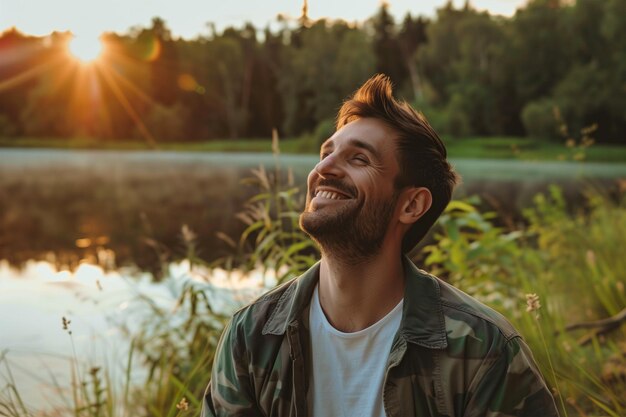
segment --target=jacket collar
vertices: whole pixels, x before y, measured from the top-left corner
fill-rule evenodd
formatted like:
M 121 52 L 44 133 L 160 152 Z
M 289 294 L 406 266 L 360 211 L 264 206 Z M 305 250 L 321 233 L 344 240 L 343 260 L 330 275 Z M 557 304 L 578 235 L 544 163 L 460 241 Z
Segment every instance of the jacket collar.
M 442 349 L 447 347 L 447 341 L 443 308 L 441 300 L 439 283 L 436 278 L 418 269 L 408 258 L 404 256 L 405 278 L 405 291 L 402 320 L 398 334 L 408 342 L 432 349 Z M 302 275 L 288 284 L 288 287 L 280 297 L 276 307 L 263 329 L 263 334 L 283 335 L 286 331 L 288 326 L 298 326 L 298 322 L 309 305 L 315 287 L 319 279 L 319 271 L 320 263 L 318 262 Z

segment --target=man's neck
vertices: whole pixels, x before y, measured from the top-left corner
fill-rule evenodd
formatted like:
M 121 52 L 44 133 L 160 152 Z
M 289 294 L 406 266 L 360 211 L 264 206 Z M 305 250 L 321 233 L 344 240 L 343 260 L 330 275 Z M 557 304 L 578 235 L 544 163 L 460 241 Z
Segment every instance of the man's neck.
M 322 308 L 329 322 L 337 329 L 344 332 L 355 332 L 366 328 L 377 322 L 393 309 L 402 300 L 404 293 L 404 272 L 401 254 L 397 251 L 382 252 L 358 264 L 352 264 L 344 262 L 331 256 L 322 256 L 320 271 L 319 295 Z

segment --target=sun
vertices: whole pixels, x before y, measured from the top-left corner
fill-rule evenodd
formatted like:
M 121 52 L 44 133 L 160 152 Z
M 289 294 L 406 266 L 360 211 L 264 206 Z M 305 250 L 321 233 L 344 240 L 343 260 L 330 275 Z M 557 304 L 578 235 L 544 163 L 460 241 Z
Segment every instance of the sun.
M 101 55 L 103 47 L 101 40 L 99 39 L 86 36 L 75 35 L 69 43 L 69 51 L 73 56 L 82 62 L 87 63 L 94 61 Z

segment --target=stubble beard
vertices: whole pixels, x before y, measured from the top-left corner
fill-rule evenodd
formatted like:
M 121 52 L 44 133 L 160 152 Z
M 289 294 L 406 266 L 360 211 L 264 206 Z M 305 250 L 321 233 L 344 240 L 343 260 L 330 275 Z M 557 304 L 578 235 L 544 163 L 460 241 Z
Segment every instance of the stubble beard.
M 350 264 L 357 264 L 373 257 L 381 249 L 395 206 L 397 196 L 395 192 L 391 200 L 377 200 L 367 204 L 363 201 L 356 200 L 342 203 L 340 208 L 326 207 L 321 210 L 312 211 L 310 205 L 310 198 L 299 220 L 300 227 L 306 233 L 318 244 L 323 255 L 330 256 Z

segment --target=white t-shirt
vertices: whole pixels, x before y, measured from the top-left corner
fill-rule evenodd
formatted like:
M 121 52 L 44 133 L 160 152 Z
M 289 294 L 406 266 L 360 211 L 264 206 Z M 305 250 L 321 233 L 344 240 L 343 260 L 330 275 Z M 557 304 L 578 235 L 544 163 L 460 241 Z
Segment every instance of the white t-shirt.
M 321 307 L 319 300 L 318 287 L 316 287 L 312 296 L 309 319 L 312 350 L 312 368 L 309 387 L 309 405 L 312 417 L 385 417 L 382 396 L 383 382 L 389 355 L 394 337 L 400 325 L 402 314 L 403 300 L 380 320 L 366 329 L 351 333 L 344 333 L 334 328 L 328 321 Z

